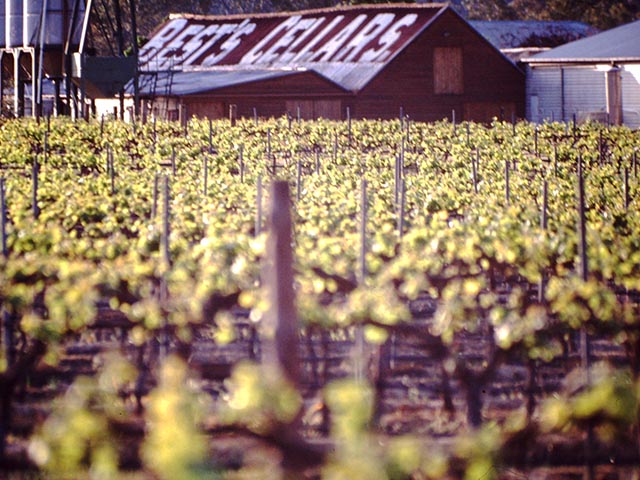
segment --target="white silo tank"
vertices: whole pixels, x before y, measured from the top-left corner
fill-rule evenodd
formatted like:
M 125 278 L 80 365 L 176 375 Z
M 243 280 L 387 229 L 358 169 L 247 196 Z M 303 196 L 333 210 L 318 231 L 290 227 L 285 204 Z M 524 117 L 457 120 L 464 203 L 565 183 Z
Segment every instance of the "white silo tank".
M 22 0 L 5 0 L 5 46 L 8 48 L 12 48 L 22 46 L 23 42 L 22 34 L 23 20 L 23 4 Z

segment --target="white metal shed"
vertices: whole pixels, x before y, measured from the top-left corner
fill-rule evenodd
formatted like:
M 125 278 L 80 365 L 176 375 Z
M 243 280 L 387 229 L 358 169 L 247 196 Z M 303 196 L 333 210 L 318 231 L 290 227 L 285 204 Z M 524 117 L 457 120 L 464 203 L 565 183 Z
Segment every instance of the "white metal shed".
M 528 65 L 526 91 L 526 114 L 528 119 L 534 122 L 549 120 L 569 121 L 575 116 L 578 121 L 592 119 L 618 124 L 622 123 L 632 128 L 640 128 L 640 20 L 573 42 L 523 60 Z

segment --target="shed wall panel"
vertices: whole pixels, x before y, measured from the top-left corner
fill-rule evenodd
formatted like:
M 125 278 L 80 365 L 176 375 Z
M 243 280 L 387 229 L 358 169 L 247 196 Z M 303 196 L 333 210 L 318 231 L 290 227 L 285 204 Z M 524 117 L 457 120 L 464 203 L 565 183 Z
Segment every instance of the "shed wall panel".
M 540 123 L 546 120 L 565 120 L 563 116 L 562 83 L 562 77 L 563 73 L 561 67 L 531 67 L 527 75 L 526 100 L 526 117 L 529 121 Z
M 574 114 L 580 119 L 584 119 L 590 114 L 594 115 L 606 112 L 606 89 L 605 76 L 604 72 L 595 70 L 595 67 L 575 67 L 565 68 L 565 116 L 567 121 L 572 118 Z
M 623 122 L 631 128 L 640 128 L 640 64 L 631 64 L 624 66 L 622 73 L 622 88 Z

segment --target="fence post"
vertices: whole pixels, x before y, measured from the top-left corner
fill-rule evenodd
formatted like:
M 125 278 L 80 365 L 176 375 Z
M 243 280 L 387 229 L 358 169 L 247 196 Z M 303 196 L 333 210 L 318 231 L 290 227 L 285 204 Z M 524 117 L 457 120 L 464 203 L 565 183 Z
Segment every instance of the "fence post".
M 269 330 L 273 335 L 273 340 L 265 342 L 265 359 L 271 366 L 275 368 L 294 385 L 299 386 L 300 374 L 298 350 L 299 346 L 298 321 L 295 305 L 295 296 L 293 286 L 293 255 L 291 247 L 292 232 L 289 191 L 289 184 L 285 181 L 277 181 L 272 184 L 269 217 L 270 228 L 267 245 L 267 254 L 266 283 L 270 302 L 270 308 L 266 322 Z

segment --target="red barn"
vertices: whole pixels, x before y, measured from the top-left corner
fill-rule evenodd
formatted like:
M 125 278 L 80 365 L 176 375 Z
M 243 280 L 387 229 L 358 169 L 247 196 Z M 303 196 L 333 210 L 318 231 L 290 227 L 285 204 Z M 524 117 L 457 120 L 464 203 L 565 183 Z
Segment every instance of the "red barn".
M 352 118 L 395 118 L 401 110 L 415 120 L 432 121 L 456 115 L 457 120 L 490 121 L 492 117 L 524 117 L 525 75 L 451 8 L 443 4 L 388 4 L 337 8 L 272 14 L 223 16 L 172 15 L 154 33 L 140 53 L 140 93 L 147 107 L 159 115 L 176 119 L 180 112 L 189 116 L 216 118 L 227 116 L 233 105 L 239 116 L 280 116 L 287 114 L 309 118 L 344 119 L 349 111 Z

